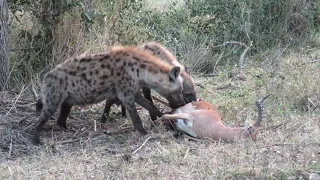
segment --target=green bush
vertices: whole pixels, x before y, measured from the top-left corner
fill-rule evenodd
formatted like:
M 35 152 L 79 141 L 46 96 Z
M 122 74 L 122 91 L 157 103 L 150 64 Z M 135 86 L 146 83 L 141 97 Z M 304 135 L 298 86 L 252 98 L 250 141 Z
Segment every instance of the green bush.
M 157 41 L 168 47 L 184 64 L 192 66 L 194 71 L 205 72 L 212 72 L 218 65 L 229 66 L 238 61 L 242 49 L 236 46 L 221 47 L 211 50 L 208 45 L 217 45 L 227 41 L 239 41 L 247 44 L 252 40 L 253 46 L 247 55 L 253 55 L 277 47 L 286 46 L 297 47 L 305 45 L 315 33 L 320 33 L 320 2 L 314 0 L 310 1 L 298 0 L 245 0 L 235 1 L 213 0 L 189 0 L 179 3 L 175 1 L 165 9 L 160 10 L 148 8 L 144 0 L 124 0 L 120 1 L 102 0 L 96 0 L 89 2 L 81 0 L 71 0 L 67 1 L 56 1 L 62 3 L 59 16 L 45 19 L 46 11 L 52 11 L 50 1 L 37 2 L 25 1 L 10 1 L 11 14 L 10 35 L 10 47 L 16 50 L 10 54 L 12 60 L 11 64 L 15 64 L 14 79 L 30 78 L 29 68 L 35 73 L 48 71 L 52 66 L 68 57 L 89 49 L 93 52 L 106 49 L 109 45 L 120 44 L 124 45 L 131 44 L 137 44 L 147 41 Z M 20 19 L 13 15 L 17 11 L 23 12 L 22 19 L 33 25 L 32 29 L 25 29 L 21 23 L 14 19 Z M 72 31 L 73 34 L 67 34 L 63 28 L 69 19 L 69 27 L 74 22 L 76 30 Z

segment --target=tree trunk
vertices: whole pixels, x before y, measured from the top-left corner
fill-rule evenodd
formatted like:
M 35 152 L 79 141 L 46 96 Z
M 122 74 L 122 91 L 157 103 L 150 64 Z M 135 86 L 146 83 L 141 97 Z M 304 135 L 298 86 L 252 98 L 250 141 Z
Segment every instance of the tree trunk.
M 0 0 L 0 91 L 2 91 L 5 87 L 8 81 L 9 71 L 9 65 L 8 50 L 9 52 L 7 40 L 8 28 L 7 30 L 8 24 L 8 11 L 7 4 L 6 0 Z

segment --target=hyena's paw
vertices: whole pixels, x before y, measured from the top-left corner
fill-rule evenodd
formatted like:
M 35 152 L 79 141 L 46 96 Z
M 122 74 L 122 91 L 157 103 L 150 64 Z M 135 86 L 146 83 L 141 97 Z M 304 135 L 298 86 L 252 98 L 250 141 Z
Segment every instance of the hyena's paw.
M 66 124 L 67 123 L 62 123 L 58 121 L 57 123 L 62 129 L 67 130 L 68 128 Z

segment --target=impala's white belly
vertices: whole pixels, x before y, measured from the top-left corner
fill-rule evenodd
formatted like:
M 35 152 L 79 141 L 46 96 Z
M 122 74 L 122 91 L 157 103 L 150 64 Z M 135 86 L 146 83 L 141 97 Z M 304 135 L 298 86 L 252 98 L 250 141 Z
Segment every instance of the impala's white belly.
M 193 137 L 197 137 L 196 133 L 192 130 L 193 122 L 190 120 L 181 119 L 177 119 L 176 123 L 175 124 L 178 129 L 188 134 Z M 176 110 L 175 114 L 178 114 L 182 112 L 180 110 Z

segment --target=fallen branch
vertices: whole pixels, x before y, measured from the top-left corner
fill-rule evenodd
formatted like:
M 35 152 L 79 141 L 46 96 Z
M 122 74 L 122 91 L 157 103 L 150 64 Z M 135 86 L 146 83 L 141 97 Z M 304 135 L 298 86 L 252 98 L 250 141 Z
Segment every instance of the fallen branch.
M 68 140 L 57 142 L 57 144 L 66 144 L 80 141 L 79 137 L 78 139 L 74 139 Z
M 142 148 L 147 142 L 151 137 L 150 135 L 142 144 L 141 146 L 136 149 L 136 150 L 131 153 L 133 155 L 134 154 Z
M 270 146 L 302 146 L 304 147 L 309 146 L 320 146 L 320 143 L 300 143 L 296 144 L 290 143 L 277 143 L 279 144 L 274 144 Z
M 195 83 L 196 86 L 198 86 L 203 89 L 206 89 L 203 85 L 199 83 Z
M 223 85 L 216 88 L 214 89 L 216 90 L 220 90 L 227 89 L 233 87 L 232 84 L 228 83 L 230 84 Z
M 244 50 L 240 57 L 239 62 L 239 73 L 238 77 L 242 79 L 246 78 L 244 77 L 243 68 L 243 64 L 244 58 L 249 49 L 251 48 L 253 41 L 250 41 L 250 43 L 248 47 L 245 43 L 244 43 L 236 41 L 228 41 L 220 45 L 210 45 L 210 47 L 212 50 L 217 47 L 227 46 L 228 45 L 233 44 L 241 46 L 241 47 L 245 49 Z
M 244 58 L 249 49 L 251 48 L 253 41 L 250 41 L 250 42 L 249 46 L 246 46 L 245 50 L 243 52 L 240 57 L 239 64 L 240 68 L 239 72 L 240 70 L 239 74 L 240 78 L 244 78 L 243 69 L 243 64 Z
M 169 103 L 166 102 L 154 96 L 152 96 L 153 99 L 159 102 L 168 107 L 170 107 Z
M 206 77 L 214 77 L 219 75 L 217 74 L 204 74 L 201 76 Z
M 218 45 L 214 45 L 212 44 L 208 46 L 210 47 L 205 48 L 201 48 L 191 51 L 187 52 L 187 54 L 188 54 L 202 50 L 211 50 L 209 49 L 213 50 L 214 48 L 221 47 L 228 45 L 232 45 L 233 44 L 241 46 L 244 50 L 247 46 L 246 44 L 241 42 L 235 41 L 226 41 L 228 42 L 224 42 L 223 44 Z
M 34 85 L 32 81 L 31 81 L 28 86 L 28 88 L 30 91 L 35 101 L 37 101 L 38 95 L 34 87 Z
M 106 132 L 102 132 L 107 135 L 112 135 L 121 134 L 128 131 L 131 131 L 131 127 L 127 127 L 123 128 L 114 130 L 107 130 Z
M 281 127 L 285 125 L 289 122 L 291 121 L 289 119 L 288 121 L 281 123 L 280 124 L 268 127 L 266 127 L 266 130 L 274 130 Z
M 304 65 L 313 63 L 320 62 L 320 60 L 312 60 L 314 61 L 305 62 L 299 65 L 296 66 L 298 67 L 303 66 Z
M 228 42 L 224 42 L 224 43 L 219 45 L 215 45 L 211 44 L 210 47 L 213 51 L 214 48 L 221 47 L 229 45 L 233 45 L 233 44 L 241 46 L 243 48 L 247 48 L 246 44 L 238 41 L 226 41 Z
M 24 90 L 24 86 L 23 85 L 22 89 L 17 97 L 12 105 L 12 106 L 9 110 L 5 115 L 4 117 L 5 117 L 10 113 L 13 108 L 15 108 L 15 105 L 17 101 L 18 101 L 21 96 L 21 95 Z

